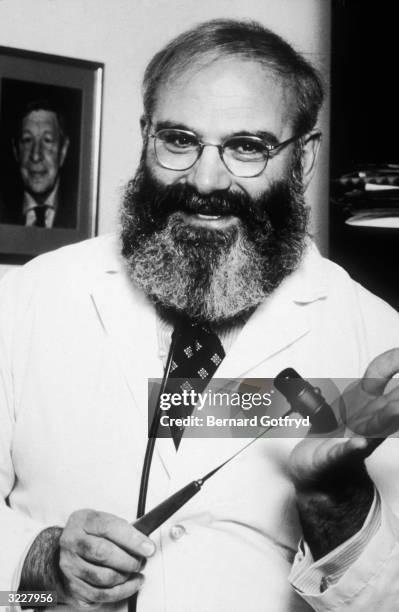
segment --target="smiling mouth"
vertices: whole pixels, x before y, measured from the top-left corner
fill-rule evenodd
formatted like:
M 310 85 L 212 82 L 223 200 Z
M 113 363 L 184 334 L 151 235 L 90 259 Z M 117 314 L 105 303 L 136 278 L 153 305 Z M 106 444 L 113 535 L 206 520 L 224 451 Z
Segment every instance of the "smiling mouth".
M 29 174 L 32 178 L 40 178 L 46 175 L 48 171 L 44 170 L 31 170 L 30 169 Z
M 198 214 L 196 216 L 201 219 L 210 220 L 216 220 L 222 218 L 222 215 L 212 215 L 196 213 Z
M 199 226 L 217 229 L 223 229 L 235 224 L 239 222 L 239 218 L 230 214 L 224 215 L 213 215 L 201 213 L 189 212 L 180 212 L 181 217 L 186 224 L 201 227 Z

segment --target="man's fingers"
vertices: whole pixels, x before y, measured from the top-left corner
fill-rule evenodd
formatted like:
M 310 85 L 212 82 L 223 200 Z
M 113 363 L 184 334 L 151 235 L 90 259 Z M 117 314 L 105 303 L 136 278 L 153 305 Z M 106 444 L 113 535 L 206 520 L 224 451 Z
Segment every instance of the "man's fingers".
M 85 560 L 99 565 L 103 564 L 117 571 L 129 574 L 138 571 L 141 566 L 141 560 L 131 555 L 108 540 L 95 536 L 89 535 L 85 533 L 81 538 L 77 539 L 75 545 L 76 553 Z
M 100 605 L 104 603 L 111 603 L 120 601 L 130 597 L 141 588 L 144 581 L 144 576 L 140 574 L 136 574 L 123 584 L 108 588 L 102 588 L 93 586 L 78 578 L 74 580 L 69 591 L 68 596 L 83 607 L 87 604 L 91 606 Z
M 367 437 L 386 437 L 393 434 L 399 430 L 399 400 L 390 402 L 363 421 L 361 429 L 362 429 L 361 434 Z
M 67 600 L 75 607 L 92 609 L 92 604 L 112 603 L 129 597 L 140 588 L 143 578 L 137 571 L 145 558 L 156 549 L 154 544 L 125 520 L 110 514 L 84 509 L 71 514 L 60 538 L 60 553 L 59 566 L 63 576 L 63 585 Z
M 384 399 L 385 397 L 385 402 L 386 404 L 394 402 L 399 401 L 399 384 L 393 388 L 390 392 L 385 394 Z
M 376 357 L 369 365 L 362 381 L 362 388 L 368 393 L 372 395 L 379 395 L 383 393 L 386 385 L 393 375 L 399 372 L 399 348 L 395 348 L 387 351 Z
M 87 514 L 83 527 L 84 531 L 88 534 L 109 540 L 117 545 L 131 554 L 147 557 L 151 556 L 155 551 L 155 545 L 150 539 L 133 527 L 128 521 L 107 513 L 92 511 Z
M 92 586 L 104 588 L 109 588 L 123 583 L 133 577 L 133 573 L 128 573 L 120 572 L 112 568 L 93 564 L 72 553 L 68 553 L 60 556 L 59 566 L 70 588 L 76 580 L 82 581 Z
M 344 394 L 344 408 L 340 412 L 342 421 L 349 429 L 358 434 L 366 436 L 377 436 L 388 435 L 382 430 L 377 430 L 379 419 L 384 418 L 382 413 L 388 404 L 394 404 L 399 402 L 399 385 L 395 385 L 388 393 L 372 396 L 364 391 L 361 387 L 353 387 L 347 390 Z M 397 430 L 395 423 L 390 433 L 392 433 Z M 370 383 L 370 380 L 366 381 L 365 380 L 361 383 Z M 375 390 L 378 385 L 374 385 Z
M 130 574 L 123 573 L 107 567 L 97 566 L 82 559 L 80 559 L 79 564 L 75 566 L 75 576 L 90 585 L 95 587 L 106 588 L 110 588 L 124 583 L 134 576 Z

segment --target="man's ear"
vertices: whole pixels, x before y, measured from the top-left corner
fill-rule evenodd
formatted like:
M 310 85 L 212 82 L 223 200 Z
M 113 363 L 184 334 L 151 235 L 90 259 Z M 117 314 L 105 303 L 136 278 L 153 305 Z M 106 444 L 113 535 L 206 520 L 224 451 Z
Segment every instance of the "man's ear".
M 63 167 L 62 166 L 64 163 L 69 147 L 70 141 L 68 137 L 65 137 L 63 141 L 63 142 L 60 153 L 60 158 L 59 167 Z
M 303 151 L 302 156 L 303 183 L 305 190 L 312 179 L 315 170 L 317 157 L 321 141 L 321 132 L 315 129 L 304 137 Z
M 142 115 L 140 119 L 140 125 L 143 142 L 146 142 L 146 140 L 148 136 L 148 132 L 150 124 L 150 120 L 149 119 L 146 115 Z

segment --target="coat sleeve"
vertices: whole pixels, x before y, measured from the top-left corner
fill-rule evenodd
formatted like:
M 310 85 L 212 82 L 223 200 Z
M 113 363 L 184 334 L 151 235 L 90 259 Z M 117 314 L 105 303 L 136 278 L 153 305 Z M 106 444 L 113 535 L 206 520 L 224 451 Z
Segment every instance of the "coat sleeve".
M 43 528 L 48 527 L 29 518 L 25 513 L 9 507 L 7 499 L 18 477 L 14 470 L 12 456 L 16 408 L 16 400 L 13 382 L 12 365 L 13 350 L 14 316 L 16 305 L 16 274 L 10 273 L 0 284 L 0 543 L 0 590 L 16 590 L 19 584 L 24 559 L 34 539 Z
M 296 558 L 291 575 L 293 586 L 300 596 L 305 599 L 312 608 L 318 612 L 363 612 L 367 610 L 378 610 L 378 612 L 391 612 L 396 609 L 399 599 L 399 519 L 393 514 L 388 505 L 382 502 L 381 509 L 381 523 L 379 529 L 364 549 L 359 557 L 342 576 L 336 583 L 325 589 L 312 589 L 300 590 L 301 577 L 300 566 L 303 560 L 303 556 L 299 554 Z

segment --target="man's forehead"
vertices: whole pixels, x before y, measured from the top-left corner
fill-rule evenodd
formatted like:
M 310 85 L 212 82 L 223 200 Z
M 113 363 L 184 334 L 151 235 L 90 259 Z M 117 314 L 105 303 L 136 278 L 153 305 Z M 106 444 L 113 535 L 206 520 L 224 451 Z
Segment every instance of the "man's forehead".
M 27 129 L 33 127 L 50 130 L 55 132 L 59 132 L 59 127 L 57 115 L 54 111 L 43 109 L 39 109 L 37 110 L 33 110 L 24 116 L 21 123 L 22 130 Z
M 195 62 L 179 72 L 171 75 L 166 83 L 160 86 L 153 118 L 157 121 L 174 121 L 188 125 L 194 118 L 199 127 L 203 119 L 204 129 L 213 122 L 225 124 L 233 129 L 252 131 L 270 128 L 280 131 L 289 120 L 293 110 L 293 98 L 291 90 L 286 81 L 270 67 L 253 60 L 235 57 L 223 57 L 204 63 Z

